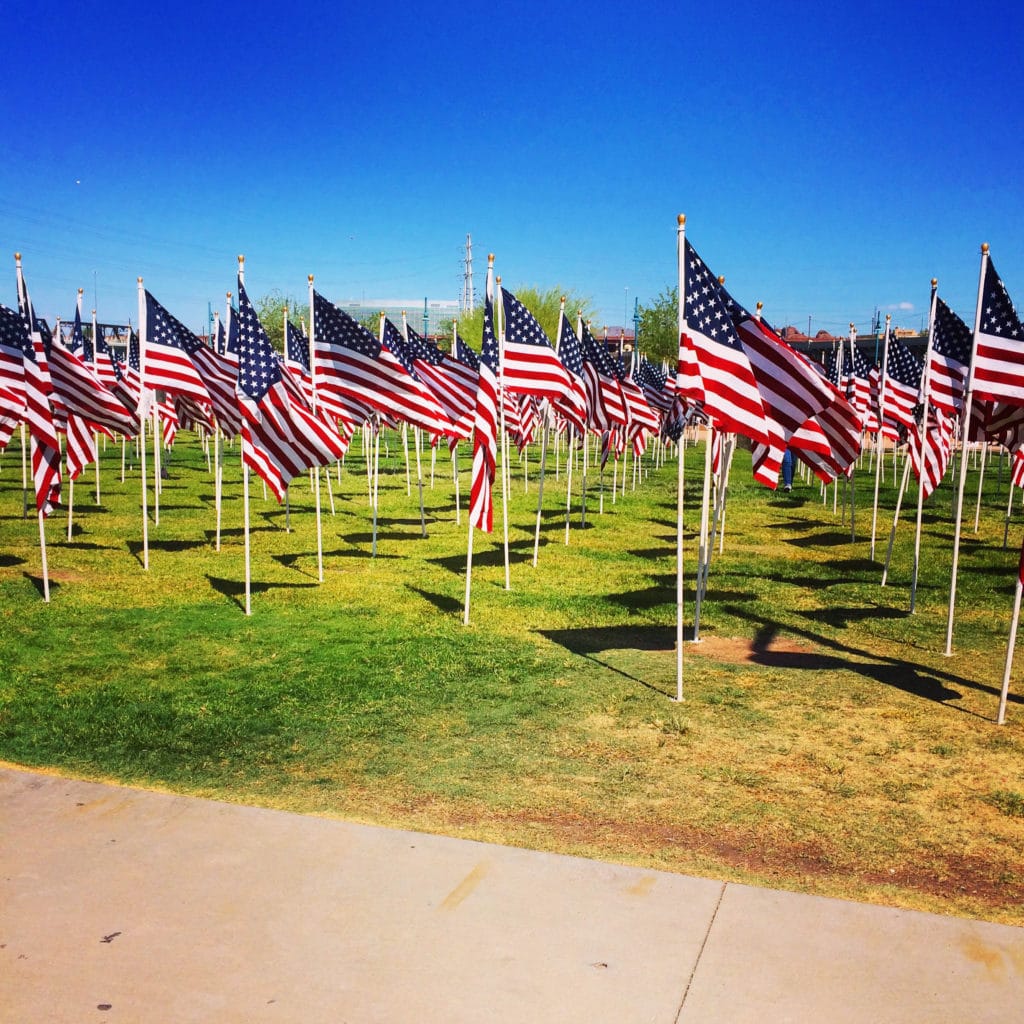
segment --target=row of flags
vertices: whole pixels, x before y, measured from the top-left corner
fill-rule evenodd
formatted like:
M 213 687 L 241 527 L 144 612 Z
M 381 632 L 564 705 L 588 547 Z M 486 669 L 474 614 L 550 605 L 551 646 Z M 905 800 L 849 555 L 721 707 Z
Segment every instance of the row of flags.
M 495 329 L 493 269 L 489 270 L 485 322 L 479 355 L 456 333 L 450 354 L 406 325 L 400 329 L 384 317 L 377 335 L 311 288 L 310 335 L 287 321 L 283 356 L 275 352 L 239 277 L 238 305 L 218 327 L 212 346 L 195 335 L 148 291 L 141 292 L 140 337 L 132 334 L 126 364 L 119 361 L 94 327 L 91 338 L 83 331 L 79 309 L 69 339 L 34 316 L 18 260 L 19 310 L 0 307 L 0 448 L 21 421 L 31 424 L 38 509 L 45 517 L 60 498 L 60 432 L 65 435 L 68 476 L 73 480 L 96 455 L 96 434 L 135 436 L 142 420 L 157 411 L 165 443 L 171 442 L 179 426 L 202 426 L 242 440 L 243 460 L 281 500 L 289 481 L 304 470 L 342 458 L 357 426 L 368 421 L 376 426 L 406 423 L 425 431 L 436 442 L 474 440 L 474 464 L 470 518 L 475 527 L 492 530 L 495 450 L 503 428 L 522 447 L 543 423 L 581 435 L 591 430 L 605 436 L 605 453 L 619 456 L 630 443 L 638 453 L 669 418 L 674 402 L 674 375 L 635 356 L 629 369 L 596 340 L 578 317 L 576 330 L 561 311 L 555 348 L 532 313 L 510 292 L 499 287 L 500 335 Z
M 275 352 L 239 278 L 237 310 L 231 310 L 210 346 L 191 332 L 147 291 L 141 342 L 133 335 L 125 365 L 108 348 L 100 331 L 86 336 L 78 309 L 69 341 L 35 317 L 18 263 L 18 312 L 0 306 L 0 447 L 24 421 L 32 438 L 37 507 L 45 515 L 60 497 L 60 432 L 66 435 L 68 476 L 73 480 L 94 457 L 97 433 L 134 435 L 161 391 L 168 397 L 159 410 L 165 432 L 196 423 L 242 439 L 244 459 L 280 500 L 294 475 L 341 458 L 359 424 L 412 424 L 438 442 L 474 441 L 470 523 L 488 532 L 494 527 L 491 491 L 502 429 L 522 447 L 541 423 L 575 434 L 596 433 L 604 438 L 603 457 L 619 456 L 630 444 L 639 455 L 652 435 L 676 441 L 684 423 L 696 420 L 750 438 L 755 479 L 774 488 L 787 447 L 826 483 L 852 470 L 866 432 L 910 443 L 912 464 L 930 494 L 947 469 L 974 357 L 972 414 L 966 438 L 1005 444 L 1024 474 L 1024 334 L 1004 286 L 987 258 L 981 288 L 977 335 L 937 296 L 930 321 L 928 350 L 924 364 L 897 338 L 887 336 L 882 367 L 869 366 L 852 335 L 822 368 L 785 343 L 764 319 L 736 302 L 685 237 L 680 239 L 680 346 L 677 373 L 633 353 L 628 369 L 577 317 L 575 327 L 562 309 L 554 346 L 532 313 L 510 292 L 495 283 L 489 266 L 480 355 L 456 333 L 451 352 L 385 318 L 377 335 L 311 288 L 310 334 L 286 322 L 284 356 Z
M 972 331 L 938 295 L 932 305 L 927 353 L 923 362 L 887 330 L 882 367 L 870 366 L 857 344 L 854 330 L 823 368 L 789 346 L 759 315 L 748 312 L 726 291 L 723 279 L 714 276 L 685 236 L 680 239 L 680 342 L 678 399 L 720 432 L 741 434 L 751 440 L 755 477 L 769 487 L 776 487 L 782 458 L 787 446 L 825 482 L 850 472 L 860 453 L 865 434 L 878 432 L 896 443 L 910 442 L 913 471 L 918 477 L 925 466 L 925 498 L 935 489 L 947 469 L 969 382 L 973 393 L 970 423 L 961 433 L 966 440 L 999 443 L 1010 451 L 1024 478 L 1024 330 L 986 248 L 980 288 L 976 331 Z

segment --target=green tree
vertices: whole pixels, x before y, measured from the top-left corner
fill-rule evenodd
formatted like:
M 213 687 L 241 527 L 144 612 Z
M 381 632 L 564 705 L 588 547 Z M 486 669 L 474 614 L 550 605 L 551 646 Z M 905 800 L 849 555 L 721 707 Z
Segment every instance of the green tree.
M 566 297 L 565 314 L 575 330 L 577 311 L 582 311 L 584 322 L 595 315 L 593 300 L 573 291 L 557 286 L 543 290 L 537 287 L 521 286 L 509 289 L 515 296 L 535 317 L 554 346 L 557 342 L 558 320 L 561 298 Z M 484 308 L 482 302 L 472 314 L 464 313 L 458 319 L 459 334 L 477 351 L 481 343 Z
M 254 300 L 254 308 L 274 348 L 281 353 L 284 348 L 284 330 L 283 323 L 284 311 L 287 306 L 289 320 L 296 326 L 300 326 L 300 321 L 304 321 L 307 329 L 309 325 L 308 304 L 299 304 L 293 296 L 287 296 L 278 288 Z
M 667 360 L 672 367 L 678 359 L 679 341 L 678 318 L 678 287 L 670 286 L 649 304 L 639 306 L 640 317 L 638 346 L 640 351 L 653 362 Z

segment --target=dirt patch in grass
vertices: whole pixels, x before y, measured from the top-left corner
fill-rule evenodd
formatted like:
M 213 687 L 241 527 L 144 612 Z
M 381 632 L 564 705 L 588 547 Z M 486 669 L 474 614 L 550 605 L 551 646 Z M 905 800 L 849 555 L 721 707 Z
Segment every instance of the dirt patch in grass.
M 749 662 L 762 662 L 767 655 L 798 655 L 807 659 L 820 652 L 810 645 L 801 644 L 785 638 L 774 638 L 768 647 L 756 640 L 745 638 L 706 636 L 697 643 L 690 643 L 685 646 L 684 656 L 696 655 L 731 664 L 741 664 Z M 814 667 L 808 662 L 807 667 Z

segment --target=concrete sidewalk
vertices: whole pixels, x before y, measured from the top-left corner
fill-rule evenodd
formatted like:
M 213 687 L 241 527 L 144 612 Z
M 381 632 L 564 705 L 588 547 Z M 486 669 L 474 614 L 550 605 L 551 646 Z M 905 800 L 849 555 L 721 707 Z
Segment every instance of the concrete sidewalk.
M 1024 1021 L 1024 929 L 850 903 L 420 834 L 0 769 L 0 1022 L 292 1022 L 333 1024 L 375 1022 L 558 1022 L 659 1022 L 953 1022 Z

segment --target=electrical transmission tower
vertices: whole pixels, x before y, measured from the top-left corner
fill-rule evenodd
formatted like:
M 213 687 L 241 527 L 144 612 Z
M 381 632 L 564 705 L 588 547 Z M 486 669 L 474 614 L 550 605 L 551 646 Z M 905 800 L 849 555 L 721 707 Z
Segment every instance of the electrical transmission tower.
M 463 287 L 460 306 L 463 312 L 473 313 L 474 309 L 473 274 L 472 265 L 472 246 L 471 235 L 467 233 L 465 250 L 464 273 Z

